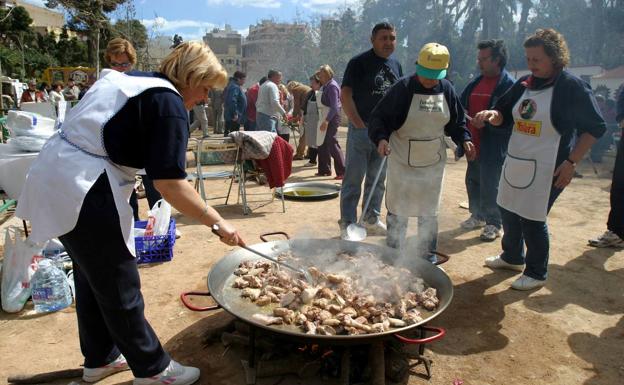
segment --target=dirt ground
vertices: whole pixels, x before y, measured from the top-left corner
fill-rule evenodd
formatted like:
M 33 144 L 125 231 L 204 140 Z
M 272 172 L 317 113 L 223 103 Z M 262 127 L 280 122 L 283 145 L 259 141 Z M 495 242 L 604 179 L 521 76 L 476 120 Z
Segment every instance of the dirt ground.
M 557 201 L 549 216 L 551 240 L 550 274 L 546 287 L 530 292 L 518 292 L 508 288 L 517 275 L 511 272 L 494 271 L 484 266 L 484 257 L 500 253 L 500 242 L 484 243 L 479 240 L 479 230 L 463 231 L 458 223 L 468 217 L 468 211 L 459 207 L 459 203 L 467 200 L 464 185 L 465 161 L 448 161 L 441 208 L 439 249 L 453 258 L 443 267 L 454 283 L 454 297 L 448 309 L 430 324 L 446 328 L 447 334 L 443 339 L 428 346 L 426 355 L 433 359 L 433 377 L 429 382 L 415 375 L 409 377 L 408 384 L 452 385 L 458 379 L 465 385 L 513 384 L 624 385 L 624 251 L 615 249 L 597 249 L 587 246 L 587 239 L 603 233 L 608 212 L 610 172 L 614 154 L 609 154 L 595 173 L 586 161 L 578 167 L 584 178 L 575 179 Z M 183 235 L 175 244 L 175 256 L 171 262 L 140 267 L 147 317 L 168 352 L 178 361 L 201 368 L 202 376 L 198 384 L 215 385 L 246 384 L 239 360 L 246 356 L 239 350 L 226 351 L 220 343 L 205 345 L 205 335 L 227 323 L 231 317 L 222 311 L 200 313 L 187 310 L 179 300 L 180 292 L 206 289 L 206 278 L 212 264 L 234 249 L 219 242 L 207 228 L 177 214 L 178 226 Z M 31 374 L 78 367 L 82 364 L 74 307 L 46 315 L 35 315 L 29 302 L 21 314 L 0 313 L 0 384 L 9 375 L 19 373 Z M 293 237 L 338 238 L 339 199 L 316 202 L 287 201 L 285 214 L 279 200 L 270 201 L 269 188 L 248 182 L 253 214 L 244 216 L 240 204 L 218 208 L 222 215 L 238 227 L 249 244 L 259 243 L 259 234 L 271 231 L 286 231 Z M 314 177 L 315 169 L 302 167 L 305 161 L 294 161 L 291 181 L 318 181 L 335 182 L 331 177 Z M 309 384 L 332 383 L 321 379 L 305 380 L 289 377 L 258 380 L 258 384 Z M 101 384 L 130 384 L 133 377 L 129 371 L 104 379 Z M 208 191 L 217 193 L 227 188 L 226 180 L 206 181 Z M 368 237 L 367 242 L 382 243 L 383 237 Z M 144 198 L 140 202 L 142 210 L 147 209 Z M 67 385 L 71 379 L 54 382 Z M 344 146 L 345 129 L 340 132 Z

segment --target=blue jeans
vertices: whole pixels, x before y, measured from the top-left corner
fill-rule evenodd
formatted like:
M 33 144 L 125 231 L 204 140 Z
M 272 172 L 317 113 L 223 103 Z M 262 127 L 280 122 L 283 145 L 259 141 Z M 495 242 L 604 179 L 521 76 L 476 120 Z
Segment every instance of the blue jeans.
M 432 251 L 437 251 L 438 225 L 437 216 L 417 216 L 418 227 L 416 251 L 416 255 L 422 258 L 428 258 Z M 390 247 L 401 250 L 405 249 L 406 234 L 409 217 L 401 216 L 388 212 L 387 219 L 387 231 L 386 244 Z
M 374 179 L 381 165 L 382 161 L 373 142 L 368 138 L 368 128 L 358 129 L 349 123 L 347 138 L 347 144 L 345 166 L 346 167 L 340 195 L 340 203 L 341 217 L 339 222 L 342 228 L 357 221 L 357 207 L 361 195 L 362 183 L 365 178 L 364 189 L 364 195 L 362 201 L 362 209 L 370 193 Z M 384 169 L 374 190 L 369 207 L 363 219 L 373 224 L 380 215 L 381 204 L 385 190 L 385 182 L 386 170 Z
M 501 243 L 503 251 L 501 258 L 507 263 L 520 265 L 527 263 L 523 274 L 538 280 L 545 280 L 547 277 L 547 268 L 549 257 L 549 240 L 548 227 L 546 221 L 536 221 L 525 218 L 517 214 L 500 207 L 502 222 L 504 233 Z M 552 187 L 548 205 L 548 212 L 556 199 L 563 190 Z M 526 244 L 526 255 L 524 248 Z
M 270 116 L 260 112 L 257 112 L 256 119 L 256 131 L 262 131 L 277 132 L 278 118 Z
M 468 163 L 465 180 L 469 203 L 469 210 L 472 216 L 481 221 L 485 221 L 487 225 L 492 225 L 499 229 L 501 228 L 501 215 L 496 200 L 498 190 L 498 186 L 503 162 L 497 163 L 479 160 L 468 161 Z

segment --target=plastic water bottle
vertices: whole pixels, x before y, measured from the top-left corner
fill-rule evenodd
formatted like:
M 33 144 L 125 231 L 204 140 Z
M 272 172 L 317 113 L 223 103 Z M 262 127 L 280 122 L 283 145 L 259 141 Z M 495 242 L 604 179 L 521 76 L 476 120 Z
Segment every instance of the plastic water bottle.
M 37 271 L 34 274 L 31 281 L 32 297 L 35 307 L 35 311 L 38 313 L 53 312 L 68 307 L 72 302 L 72 296 L 70 288 L 65 275 L 53 262 L 47 259 L 44 259 L 39 262 Z

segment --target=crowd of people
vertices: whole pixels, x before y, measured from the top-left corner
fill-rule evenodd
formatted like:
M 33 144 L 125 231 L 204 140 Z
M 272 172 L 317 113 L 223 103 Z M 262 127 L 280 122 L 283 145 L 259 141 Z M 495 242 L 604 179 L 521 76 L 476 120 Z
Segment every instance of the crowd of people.
M 486 267 L 523 272 L 510 286 L 520 291 L 543 287 L 548 275 L 549 243 L 547 216 L 557 198 L 572 180 L 577 165 L 607 130 L 603 106 L 586 83 L 565 70 L 570 58 L 565 38 L 553 29 L 538 29 L 523 44 L 530 74 L 515 80 L 505 69 L 508 54 L 503 40 L 482 40 L 474 49 L 480 74 L 459 94 L 447 77 L 451 54 L 445 46 L 434 42 L 424 45 L 417 55 L 414 71 L 406 76 L 393 54 L 397 43 L 396 27 L 386 22 L 375 25 L 370 36 L 371 48 L 350 59 L 340 85 L 331 66 L 323 65 L 304 84 L 293 80 L 282 84 L 283 73 L 275 69 L 245 90 L 246 74 L 238 70 L 229 78 L 214 54 L 205 45 L 189 42 L 178 45 L 155 72 L 132 71 L 137 61 L 133 46 L 123 38 L 110 41 L 105 57 L 109 67 L 85 97 L 72 81 L 47 91 L 30 81 L 23 102 L 83 99 L 67 116 L 61 130 L 50 139 L 31 168 L 16 213 L 33 224 L 32 239 L 39 242 L 58 236 L 73 260 L 80 344 L 85 359 L 84 380 L 92 383 L 120 370 L 132 369 L 135 384 L 191 384 L 199 378 L 199 369 L 179 365 L 167 355 L 144 315 L 139 275 L 133 256 L 132 218 L 138 219 L 138 210 L 131 210 L 134 176 L 141 168 L 156 198 L 163 197 L 182 213 L 217 231 L 223 242 L 229 245 L 245 244 L 239 232 L 201 199 L 185 179 L 185 153 L 189 137 L 196 128 L 209 137 L 209 115 L 213 121 L 213 135 L 241 130 L 274 132 L 288 142 L 292 125 L 303 127 L 294 159 L 307 160 L 306 166 L 317 167 L 316 176 L 332 176 L 341 181 L 339 229 L 341 238 L 349 240 L 348 226 L 357 222 L 359 204 L 370 201 L 361 217 L 368 230 L 386 235 L 387 246 L 436 262 L 438 218 L 448 147 L 458 158 L 467 157 L 465 180 L 470 216 L 458 225 L 467 230 L 483 228 L 479 239 L 488 242 L 501 238 L 501 254 L 485 258 Z M 611 190 L 611 209 L 605 234 L 588 242 L 595 247 L 624 246 L 624 149 L 620 140 Z M 345 153 L 336 138 L 342 109 L 349 120 Z M 407 244 L 406 237 L 410 217 L 415 217 L 418 225 L 416 248 Z M 613 121 L 624 123 L 624 92 L 619 97 Z M 387 210 L 387 224 L 381 219 L 384 196 Z M 194 121 L 189 125 L 189 111 L 193 111 Z

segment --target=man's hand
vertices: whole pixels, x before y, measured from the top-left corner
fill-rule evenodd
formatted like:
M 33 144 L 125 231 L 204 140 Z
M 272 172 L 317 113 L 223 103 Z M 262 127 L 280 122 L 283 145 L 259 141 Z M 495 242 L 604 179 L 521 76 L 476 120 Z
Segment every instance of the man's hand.
M 379 141 L 377 148 L 378 154 L 383 157 L 388 155 L 392 152 L 391 151 L 388 141 L 384 139 L 383 139 Z
M 327 130 L 328 126 L 328 122 L 326 120 L 322 122 L 319 128 L 319 129 L 321 132 L 325 132 Z
M 478 125 L 482 125 L 486 122 L 491 124 L 495 126 L 499 126 L 502 122 L 502 115 L 499 111 L 495 110 L 485 110 L 477 113 L 474 117 L 471 122 L 476 128 Z
M 472 161 L 476 159 L 476 150 L 474 145 L 471 141 L 467 141 L 463 143 L 463 145 L 464 151 L 466 155 L 466 157 L 468 161 Z
M 235 122 L 239 121 L 238 120 L 238 114 L 234 114 L 233 119 L 231 119 Z

